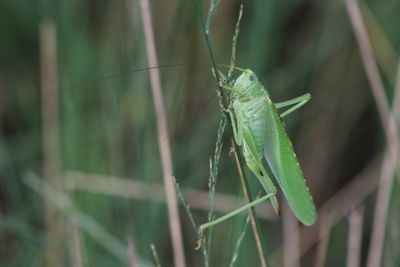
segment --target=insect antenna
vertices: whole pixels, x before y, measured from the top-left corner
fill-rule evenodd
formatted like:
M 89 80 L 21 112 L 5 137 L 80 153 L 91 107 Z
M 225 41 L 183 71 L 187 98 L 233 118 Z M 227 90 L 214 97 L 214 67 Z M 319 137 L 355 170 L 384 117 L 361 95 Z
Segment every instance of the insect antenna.
M 150 70 L 154 69 L 175 68 L 183 67 L 198 66 L 204 66 L 211 67 L 211 64 L 195 63 L 178 63 L 174 64 L 166 64 L 162 65 L 145 67 L 112 74 L 94 79 L 75 84 L 71 86 L 62 88 L 63 89 L 73 89 L 83 87 L 103 81 L 123 76 L 141 72 Z M 215 91 L 214 93 L 207 98 L 207 99 L 199 108 L 191 118 L 191 121 L 195 120 L 214 98 L 217 94 Z M 169 132 L 166 138 L 174 139 L 178 133 L 178 129 L 176 128 Z M 218 67 L 228 68 L 231 66 L 224 64 L 217 64 Z M 245 70 L 237 67 L 233 68 L 239 71 L 243 71 Z
M 86 86 L 92 84 L 106 80 L 118 77 L 132 74 L 145 71 L 154 69 L 171 68 L 183 67 L 198 66 L 210 66 L 209 64 L 195 63 L 179 63 L 175 64 L 169 64 L 140 68 L 123 72 L 116 73 L 102 77 L 75 84 L 69 87 L 63 88 L 61 89 L 73 89 Z

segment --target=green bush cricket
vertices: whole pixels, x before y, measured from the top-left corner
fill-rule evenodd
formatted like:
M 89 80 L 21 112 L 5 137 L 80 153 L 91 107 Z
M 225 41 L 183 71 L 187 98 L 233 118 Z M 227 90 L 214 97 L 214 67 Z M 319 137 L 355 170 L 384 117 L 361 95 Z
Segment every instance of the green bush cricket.
M 229 107 L 223 107 L 224 111 L 228 113 L 231 120 L 235 143 L 239 146 L 247 166 L 257 178 L 268 194 L 264 199 L 270 199 L 274 209 L 278 214 L 280 213 L 279 204 L 275 194 L 277 190 L 264 166 L 264 158 L 271 173 L 275 178 L 295 215 L 302 223 L 308 226 L 312 225 L 316 219 L 316 210 L 304 177 L 290 140 L 286 132 L 282 118 L 304 105 L 310 98 L 309 93 L 284 102 L 274 104 L 271 100 L 268 92 L 251 70 L 247 69 L 234 68 L 242 72 L 237 79 L 228 82 L 224 75 L 220 73 L 221 80 L 220 84 L 223 89 L 229 91 Z M 199 227 L 201 231 L 213 225 L 213 221 Z M 276 109 L 292 106 L 280 115 Z M 237 213 L 237 210 L 223 216 L 225 220 Z M 244 206 L 248 208 L 261 201 L 258 199 Z

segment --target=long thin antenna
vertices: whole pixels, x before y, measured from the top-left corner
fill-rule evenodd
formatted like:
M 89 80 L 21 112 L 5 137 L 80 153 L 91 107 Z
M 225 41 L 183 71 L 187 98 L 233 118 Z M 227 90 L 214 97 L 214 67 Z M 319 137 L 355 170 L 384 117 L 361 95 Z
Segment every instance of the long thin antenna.
M 61 88 L 64 89 L 73 89 L 86 86 L 92 84 L 106 80 L 122 76 L 129 75 L 135 73 L 146 71 L 154 69 L 171 68 L 187 67 L 194 66 L 211 66 L 211 64 L 195 63 L 178 63 L 174 64 L 166 64 L 162 65 L 145 67 L 131 70 L 123 72 L 120 72 L 109 75 L 94 79 L 86 81 L 67 87 Z M 223 64 L 217 64 L 217 66 L 225 68 L 229 68 L 229 65 Z M 244 71 L 245 70 L 237 67 L 233 68 L 240 71 Z
M 81 87 L 85 86 L 102 81 L 122 76 L 140 72 L 155 69 L 165 68 L 186 67 L 200 65 L 204 65 L 206 64 L 196 63 L 179 63 L 175 64 L 169 64 L 140 68 L 123 72 L 116 73 L 106 76 L 91 80 L 86 81 L 84 82 L 78 83 L 69 87 L 63 88 L 64 89 L 72 89 Z

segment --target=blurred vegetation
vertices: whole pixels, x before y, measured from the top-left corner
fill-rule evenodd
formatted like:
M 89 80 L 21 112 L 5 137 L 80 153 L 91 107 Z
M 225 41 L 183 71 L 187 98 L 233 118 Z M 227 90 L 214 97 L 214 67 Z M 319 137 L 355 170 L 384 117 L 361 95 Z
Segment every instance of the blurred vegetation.
M 43 144 L 42 135 L 39 24 L 46 17 L 52 18 L 56 26 L 59 85 L 60 151 L 62 173 L 73 170 L 91 174 L 108 175 L 141 182 L 162 184 L 162 177 L 154 110 L 147 72 L 128 72 L 147 66 L 141 16 L 137 1 L 77 1 L 34 1 L 4 0 L 0 3 L 0 171 L 0 266 L 43 266 L 45 252 L 49 243 L 58 243 L 65 255 L 58 260 L 71 267 L 69 237 L 70 218 L 63 214 L 64 238 L 60 240 L 49 240 L 44 221 L 45 208 L 43 197 L 22 181 L 29 171 L 43 177 Z M 308 92 L 312 94 L 312 99 L 303 109 L 284 119 L 317 206 L 321 206 L 382 154 L 386 145 L 382 129 L 345 6 L 342 1 L 264 1 L 244 1 L 244 11 L 237 47 L 237 66 L 252 69 L 269 91 L 274 101 L 283 101 Z M 210 157 L 214 150 L 220 113 L 217 97 L 204 106 L 216 88 L 210 69 L 209 58 L 192 1 L 151 1 L 159 64 L 189 63 L 184 67 L 161 68 L 164 101 L 166 106 L 175 175 L 182 188 L 207 189 Z M 151 200 L 154 196 L 150 191 L 145 199 L 134 199 L 79 190 L 65 191 L 79 210 L 94 219 L 123 244 L 131 236 L 140 259 L 153 261 L 149 244 L 154 243 L 163 266 L 172 266 L 173 262 L 165 203 Z M 400 47 L 400 2 L 396 0 L 369 0 L 360 2 L 390 103 L 394 91 Z M 232 38 L 240 1 L 221 1 L 212 26 L 212 40 L 218 63 L 229 63 Z M 238 217 L 215 228 L 211 258 L 212 266 L 228 266 L 246 216 Z M 394 179 L 383 256 L 385 266 L 399 266 L 399 179 Z M 78 231 L 84 266 L 128 266 L 112 255 L 85 231 Z M 346 264 L 348 224 L 345 216 L 331 229 L 325 266 L 342 266 Z M 216 191 L 241 197 L 241 189 L 233 158 L 229 154 L 229 138 L 225 139 Z M 202 253 L 195 250 L 196 237 L 182 208 L 181 217 L 188 266 L 202 266 Z M 282 245 L 282 219 L 261 220 L 269 255 L 273 255 Z M 375 192 L 363 201 L 365 213 L 363 218 L 362 265 L 366 263 L 375 205 Z M 252 232 L 248 230 L 239 253 L 237 266 L 259 266 Z M 313 264 L 316 253 L 316 245 L 301 258 L 308 267 Z M 193 209 L 197 221 L 207 221 L 207 210 Z M 282 266 L 280 254 L 272 260 L 273 266 Z M 260 186 L 253 180 L 253 190 Z

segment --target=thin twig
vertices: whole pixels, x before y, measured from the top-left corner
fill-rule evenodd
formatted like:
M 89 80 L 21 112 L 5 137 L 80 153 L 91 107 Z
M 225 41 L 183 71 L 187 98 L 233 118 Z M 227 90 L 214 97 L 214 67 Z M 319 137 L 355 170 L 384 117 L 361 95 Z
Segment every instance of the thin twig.
M 253 208 L 249 209 L 248 210 L 248 211 L 255 240 L 258 254 L 259 255 L 260 263 L 262 267 L 267 267 L 267 259 L 264 253 L 265 249 L 265 246 L 262 238 L 260 234 L 261 232 L 258 225 L 255 215 L 254 209 Z M 246 201 L 246 202 L 250 203 L 251 201 L 249 194 L 248 195 L 249 191 L 246 183 L 244 177 L 239 157 L 238 158 L 238 153 L 234 149 L 234 154 L 241 183 Z M 233 140 L 231 140 L 232 145 L 234 148 L 234 144 L 235 145 Z
M 349 227 L 347 257 L 347 267 L 359 267 L 361 263 L 361 255 L 363 224 L 364 207 L 361 206 L 352 211 L 348 219 L 349 223 Z
M 166 193 L 169 223 L 171 235 L 175 266 L 178 267 L 185 267 L 185 261 L 184 250 L 178 206 L 175 189 L 172 176 L 173 172 L 170 146 L 168 138 L 164 138 L 168 136 L 167 119 L 164 106 L 161 87 L 160 75 L 158 69 L 152 69 L 150 72 L 150 78 L 154 104 L 156 115 L 158 131 L 158 139 L 160 150 L 165 188 Z M 140 4 L 143 21 L 144 32 L 146 43 L 146 51 L 149 65 L 154 66 L 158 65 L 156 53 L 150 9 L 148 0 L 141 0 Z

